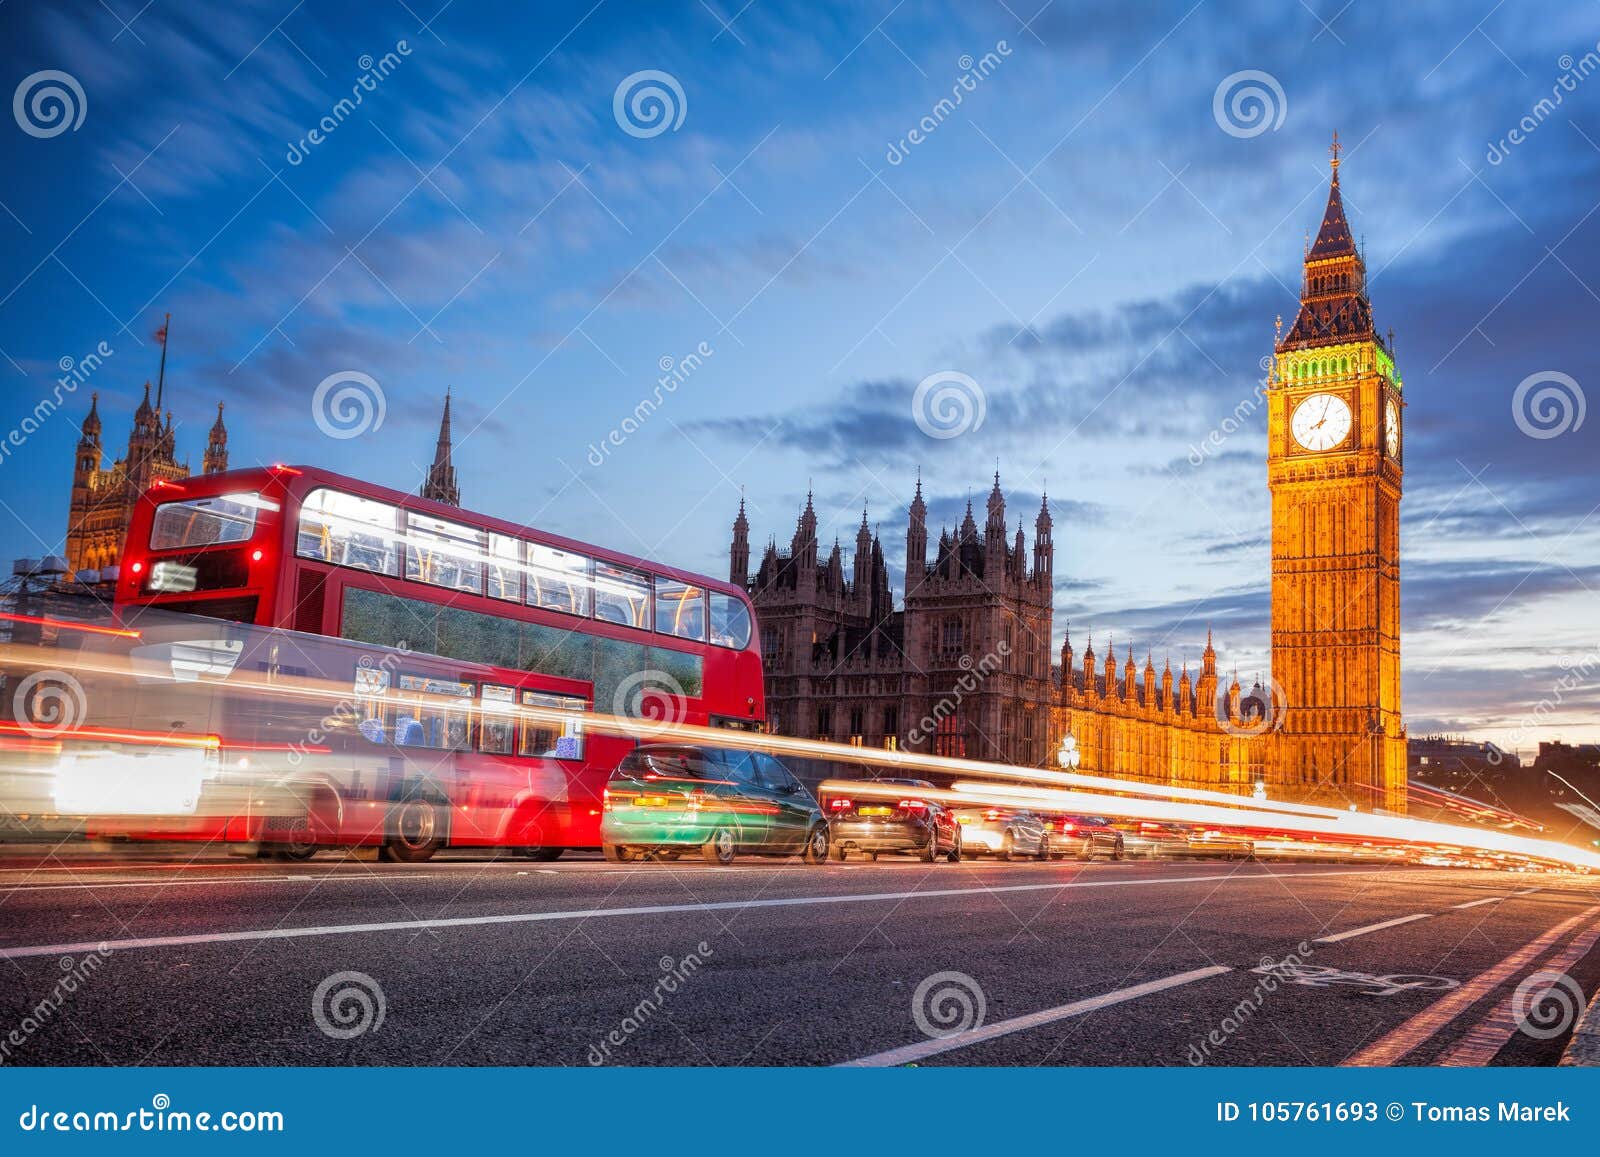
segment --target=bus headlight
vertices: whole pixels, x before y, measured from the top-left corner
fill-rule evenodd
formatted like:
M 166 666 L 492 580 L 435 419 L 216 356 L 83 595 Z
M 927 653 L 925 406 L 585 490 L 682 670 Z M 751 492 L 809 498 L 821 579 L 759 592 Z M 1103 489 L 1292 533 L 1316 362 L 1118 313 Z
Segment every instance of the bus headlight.
M 91 751 L 63 751 L 56 763 L 53 796 L 57 813 L 68 815 L 191 815 L 197 812 L 203 778 L 207 769 L 207 753 L 202 750 L 171 748 L 148 753 L 114 749 Z

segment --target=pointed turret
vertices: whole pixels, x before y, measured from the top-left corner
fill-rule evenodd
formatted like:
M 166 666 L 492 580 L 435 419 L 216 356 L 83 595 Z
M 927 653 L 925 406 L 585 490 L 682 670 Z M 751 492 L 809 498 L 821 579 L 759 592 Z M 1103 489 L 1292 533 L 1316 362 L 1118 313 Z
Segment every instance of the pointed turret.
M 1319 233 L 1305 254 L 1301 306 L 1293 325 L 1278 339 L 1277 350 L 1281 353 L 1290 350 L 1376 338 L 1367 290 L 1365 263 L 1356 245 L 1344 209 L 1340 187 L 1340 146 L 1335 132 L 1331 149 L 1331 175 L 1327 202 Z
M 814 509 L 813 492 L 808 488 L 806 503 L 797 520 L 796 532 L 791 544 L 791 554 L 797 566 L 808 570 L 817 566 L 819 546 L 817 539 L 817 517 Z
M 990 550 L 998 552 L 1005 550 L 1005 500 L 1001 489 L 999 472 L 996 468 L 992 489 L 987 500 L 987 514 L 985 528 L 986 544 Z
M 209 433 L 207 446 L 203 458 L 203 473 L 210 474 L 225 472 L 228 468 L 227 431 L 223 418 L 224 403 L 219 402 L 217 406 L 217 416 Z
M 744 498 L 741 494 L 738 512 L 732 528 L 733 536 L 730 551 L 730 583 L 745 589 L 749 584 L 749 564 L 750 560 L 749 523 L 747 518 Z
M 460 497 L 455 468 L 452 462 L 451 391 L 447 388 L 434 459 L 427 471 L 419 493 L 422 497 L 454 506 L 460 506 Z
M 923 497 L 919 470 L 913 499 L 909 508 L 905 567 L 906 573 L 906 592 L 908 597 L 921 586 L 926 572 L 927 562 L 927 545 L 926 506 Z
M 91 406 L 89 411 L 80 427 L 81 435 L 80 444 L 92 443 L 96 444 L 100 442 L 102 430 L 102 421 L 98 413 L 98 391 L 91 394 Z
M 1051 585 L 1053 577 L 1053 521 L 1049 510 L 1047 495 L 1042 495 L 1040 510 L 1036 518 L 1036 531 L 1033 562 L 1032 580 L 1047 587 Z
M 872 536 L 869 524 L 867 508 L 864 503 L 861 521 L 857 531 L 853 561 L 853 592 L 857 600 L 864 605 L 870 601 L 872 576 L 871 561 L 871 550 Z

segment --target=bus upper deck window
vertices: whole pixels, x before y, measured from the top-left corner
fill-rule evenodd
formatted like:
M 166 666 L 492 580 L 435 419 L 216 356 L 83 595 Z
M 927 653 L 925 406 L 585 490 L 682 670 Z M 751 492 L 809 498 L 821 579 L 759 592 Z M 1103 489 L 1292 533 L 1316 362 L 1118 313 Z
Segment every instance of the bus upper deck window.
M 734 596 L 713 591 L 710 596 L 710 619 L 711 641 L 719 645 L 736 649 L 744 649 L 750 644 L 752 631 L 751 618 L 747 607 L 742 600 Z
M 596 561 L 594 571 L 595 618 L 602 621 L 647 630 L 652 628 L 652 576 L 637 571 Z
M 397 509 L 391 505 L 328 489 L 318 489 L 307 496 L 301 506 L 297 531 L 296 555 L 302 557 L 394 576 L 399 574 L 398 536 L 396 529 Z
M 159 551 L 246 542 L 254 532 L 258 508 L 277 509 L 276 504 L 263 501 L 254 493 L 239 493 L 166 502 L 157 506 L 152 522 L 149 543 L 150 549 Z

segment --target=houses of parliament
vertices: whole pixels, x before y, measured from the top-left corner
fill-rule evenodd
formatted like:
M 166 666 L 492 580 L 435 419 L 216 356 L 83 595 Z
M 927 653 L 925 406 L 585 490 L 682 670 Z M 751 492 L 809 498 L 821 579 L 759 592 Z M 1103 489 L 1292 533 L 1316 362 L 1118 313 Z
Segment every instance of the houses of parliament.
M 771 723 L 786 734 L 1050 768 L 1069 736 L 1084 774 L 1403 813 L 1406 805 L 1406 738 L 1400 710 L 1399 514 L 1403 469 L 1403 385 L 1391 347 L 1374 326 L 1365 266 L 1342 204 L 1338 136 L 1334 138 L 1327 203 L 1316 238 L 1306 248 L 1298 313 L 1286 331 L 1280 322 L 1269 381 L 1266 476 L 1271 498 L 1271 681 L 1244 691 L 1235 678 L 1223 686 L 1209 633 L 1198 671 L 1157 669 L 1148 650 L 1141 670 L 1128 644 L 1120 662 L 1110 639 L 1102 659 L 1088 639 L 1080 658 L 1068 636 L 1056 678 L 1040 645 L 1051 639 L 1053 550 L 1048 505 L 1039 511 L 1030 566 L 1020 525 L 1010 546 L 998 474 L 982 533 L 969 513 L 958 533 L 943 535 L 930 565 L 920 481 L 908 515 L 905 605 L 895 611 L 879 541 L 862 520 L 848 581 L 838 543 L 825 563 L 818 560 L 815 514 L 809 497 L 787 552 L 770 543 L 756 573 L 749 573 L 749 528 L 742 503 L 733 534 L 731 579 L 749 588 L 760 617 Z

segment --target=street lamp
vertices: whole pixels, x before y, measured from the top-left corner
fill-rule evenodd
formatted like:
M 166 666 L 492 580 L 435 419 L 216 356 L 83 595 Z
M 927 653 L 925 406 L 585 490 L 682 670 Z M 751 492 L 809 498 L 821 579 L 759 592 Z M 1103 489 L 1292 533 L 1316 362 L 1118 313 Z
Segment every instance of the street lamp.
M 1081 754 L 1077 747 L 1077 742 L 1074 736 L 1068 734 L 1063 737 L 1060 748 L 1057 753 L 1057 762 L 1064 770 L 1075 771 L 1081 763 Z

